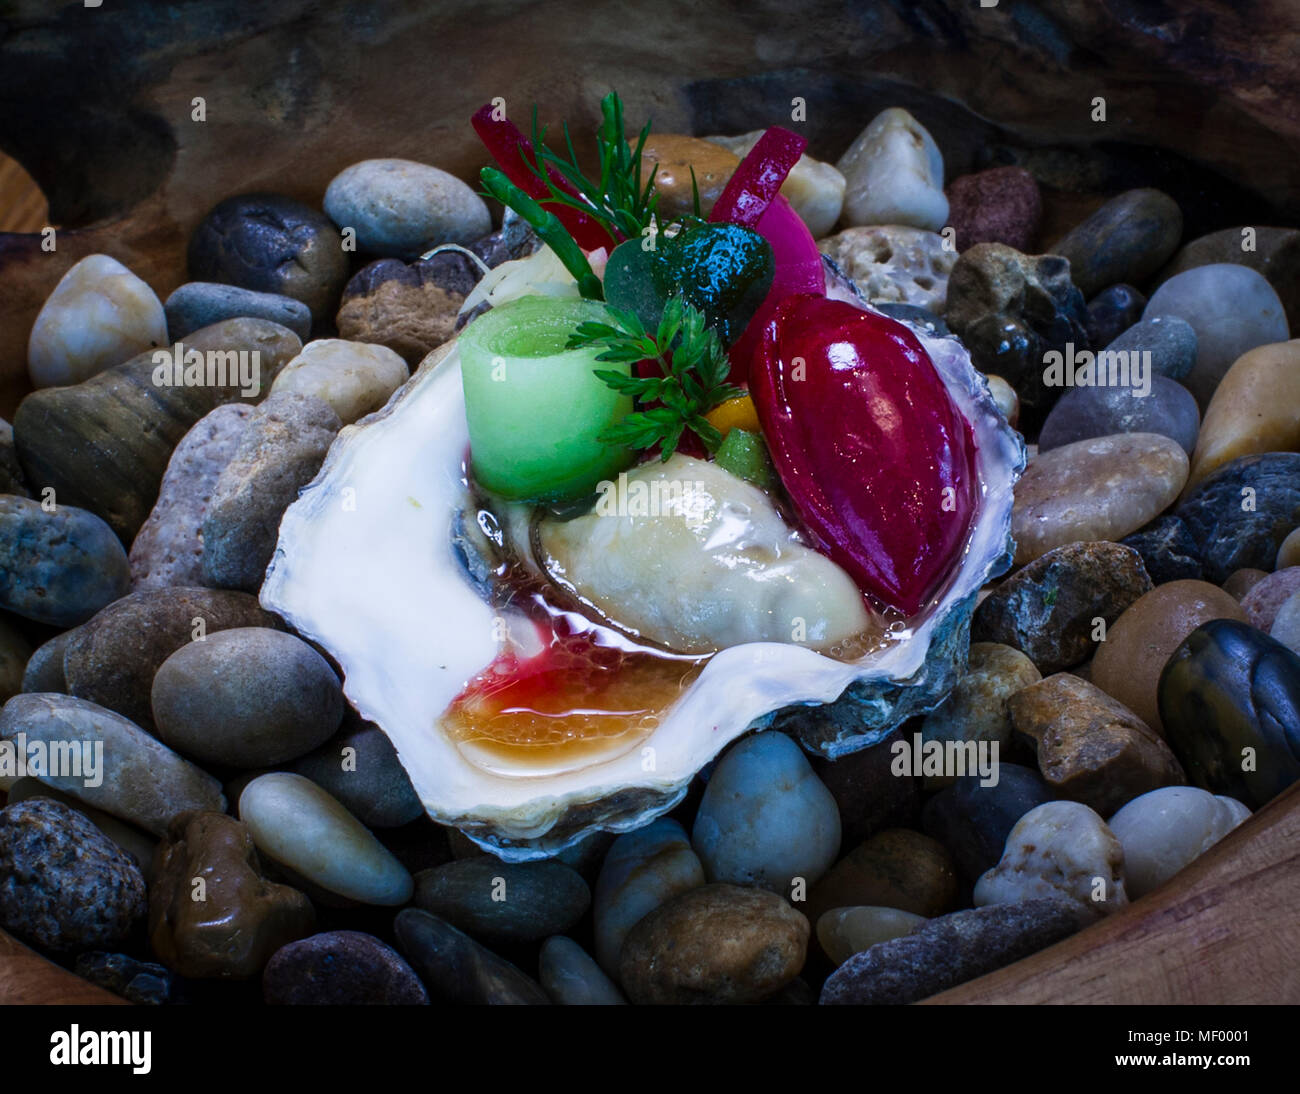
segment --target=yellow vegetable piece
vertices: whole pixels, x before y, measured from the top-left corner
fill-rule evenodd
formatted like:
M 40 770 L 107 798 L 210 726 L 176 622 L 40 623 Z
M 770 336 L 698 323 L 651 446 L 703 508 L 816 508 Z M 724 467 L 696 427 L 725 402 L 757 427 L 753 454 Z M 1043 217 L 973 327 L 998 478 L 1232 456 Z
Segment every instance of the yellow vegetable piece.
M 739 428 L 761 435 L 761 428 L 754 403 L 747 393 L 721 404 L 706 415 L 706 419 L 725 437 L 733 428 Z

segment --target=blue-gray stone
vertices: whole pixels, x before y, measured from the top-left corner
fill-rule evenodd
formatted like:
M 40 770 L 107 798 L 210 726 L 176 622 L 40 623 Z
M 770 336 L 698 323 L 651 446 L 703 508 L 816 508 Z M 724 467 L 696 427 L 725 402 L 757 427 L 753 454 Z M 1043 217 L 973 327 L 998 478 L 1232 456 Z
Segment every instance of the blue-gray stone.
M 312 319 L 310 309 L 300 301 L 280 294 L 254 291 L 236 286 L 212 282 L 190 282 L 179 287 L 169 296 L 164 306 L 169 335 L 172 342 L 181 341 L 195 330 L 226 319 L 244 317 L 265 319 L 279 324 L 291 330 L 305 342 L 309 337 Z
M 1176 250 L 1181 239 L 1183 220 L 1181 211 L 1176 202 L 1162 191 L 1146 188 L 1127 191 L 1107 202 L 1052 247 L 1050 252 L 1069 259 L 1073 282 L 1089 298 L 1108 285 L 1122 282 L 1142 283 L 1162 266 Z
M 1200 414 L 1194 396 L 1179 384 L 1162 376 L 1150 376 L 1151 386 L 1147 395 L 1133 394 L 1140 389 L 1125 387 L 1079 387 L 1068 390 L 1054 406 L 1043 426 L 1038 441 L 1040 453 L 1081 440 L 1123 433 L 1156 433 L 1172 438 L 1190 455 L 1195 446 L 1200 423 Z
M 1300 453 L 1274 452 L 1240 458 L 1228 463 L 1197 485 L 1174 513 L 1184 521 L 1198 546 L 1206 579 L 1220 585 L 1236 570 L 1248 568 L 1272 571 L 1278 549 L 1291 530 L 1300 526 Z
M 60 504 L 48 513 L 40 502 L 11 495 L 0 495 L 0 607 L 31 620 L 67 628 L 86 621 L 108 604 L 130 591 L 130 571 L 126 553 L 118 537 L 104 521 L 88 511 Z
M 450 862 L 417 873 L 414 904 L 486 943 L 532 943 L 571 929 L 586 912 L 592 899 L 589 888 L 577 872 L 555 860 L 515 863 L 506 863 L 489 854 Z
M 1197 338 L 1195 330 L 1186 320 L 1170 315 L 1153 315 L 1135 323 L 1105 346 L 1108 352 L 1151 353 L 1151 372 L 1179 382 L 1190 373 L 1197 356 Z
M 1194 328 L 1197 338 L 1197 360 L 1185 382 L 1203 409 L 1207 406 L 1223 375 L 1242 354 L 1259 346 L 1288 340 L 1288 326 L 1281 301 L 1269 282 L 1255 270 L 1240 265 L 1220 263 L 1190 269 L 1163 283 L 1152 296 L 1146 310 L 1147 316 L 1174 315 L 1183 318 Z

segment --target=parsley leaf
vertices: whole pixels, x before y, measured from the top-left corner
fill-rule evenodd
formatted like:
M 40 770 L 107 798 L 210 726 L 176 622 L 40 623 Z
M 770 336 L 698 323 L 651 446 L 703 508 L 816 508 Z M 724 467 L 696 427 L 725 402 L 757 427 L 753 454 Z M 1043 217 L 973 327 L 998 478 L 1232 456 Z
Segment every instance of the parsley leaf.
M 742 389 L 726 381 L 731 367 L 719 335 L 706 323 L 704 314 L 676 295 L 669 299 L 652 337 L 635 314 L 627 310 L 608 307 L 615 323 L 583 322 L 570 337 L 566 348 L 604 346 L 596 360 L 634 365 L 644 360 L 657 363 L 661 375 L 644 377 L 603 369 L 596 371 L 597 377 L 617 392 L 635 397 L 637 409 L 600 435 L 606 444 L 642 449 L 660 448 L 662 460 L 667 461 L 688 429 L 695 434 L 710 452 L 715 451 L 723 438 L 704 416 L 721 403 L 743 394 Z

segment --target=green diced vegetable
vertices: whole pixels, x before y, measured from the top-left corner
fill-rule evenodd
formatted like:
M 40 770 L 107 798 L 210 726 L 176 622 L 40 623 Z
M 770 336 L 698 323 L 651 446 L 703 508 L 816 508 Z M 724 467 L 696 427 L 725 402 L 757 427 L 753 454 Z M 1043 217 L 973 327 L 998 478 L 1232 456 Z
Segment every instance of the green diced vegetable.
M 768 454 L 766 444 L 759 434 L 733 427 L 726 435 L 716 453 L 715 462 L 721 467 L 740 478 L 764 489 L 770 489 L 776 482 L 775 473 Z

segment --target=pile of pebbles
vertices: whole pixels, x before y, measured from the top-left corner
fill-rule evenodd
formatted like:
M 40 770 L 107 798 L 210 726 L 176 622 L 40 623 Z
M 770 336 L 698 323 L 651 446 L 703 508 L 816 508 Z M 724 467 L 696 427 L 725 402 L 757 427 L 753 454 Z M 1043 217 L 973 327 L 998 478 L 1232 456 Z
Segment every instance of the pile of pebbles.
M 944 182 L 942 154 L 917 120 L 898 108 L 874 118 L 835 166 L 803 158 L 786 190 L 831 257 L 883 311 L 963 340 L 1009 417 L 1033 444 L 1013 513 L 1015 570 L 986 592 L 973 617 L 968 668 L 945 703 L 873 747 L 834 762 L 809 757 L 778 725 L 732 744 L 673 813 L 619 837 L 599 833 L 548 861 L 506 865 L 426 817 L 387 737 L 348 708 L 335 664 L 256 601 L 284 510 L 316 473 L 338 431 L 383 406 L 425 356 L 456 334 L 460 307 L 486 267 L 532 253 L 538 241 L 511 216 L 494 232 L 488 208 L 467 184 L 433 167 L 400 160 L 364 160 L 334 179 L 319 210 L 277 194 L 234 195 L 209 211 L 190 241 L 190 281 L 165 300 L 110 256 L 80 260 L 51 293 L 31 332 L 31 393 L 0 436 L 0 739 L 51 760 L 0 777 L 0 925 L 56 961 L 136 1003 L 827 1003 L 909 1003 L 1015 961 L 1153 892 L 1300 776 L 1300 339 L 1300 230 L 1237 225 L 1185 242 L 1179 205 L 1155 189 L 1119 193 L 1059 240 L 1040 239 L 1045 196 L 1029 171 L 1007 166 Z M 703 139 L 659 134 L 651 151 L 666 180 L 696 174 L 709 203 L 757 135 Z M 997 778 L 897 762 L 915 742 L 998 746 Z M 223 376 L 159 383 L 157 351 L 174 345 L 231 362 Z M 1146 363 L 1113 383 L 1082 382 L 1087 355 L 1109 350 Z M 65 741 L 88 743 L 75 775 L 51 762 Z M 665 209 L 690 197 L 665 184 Z

